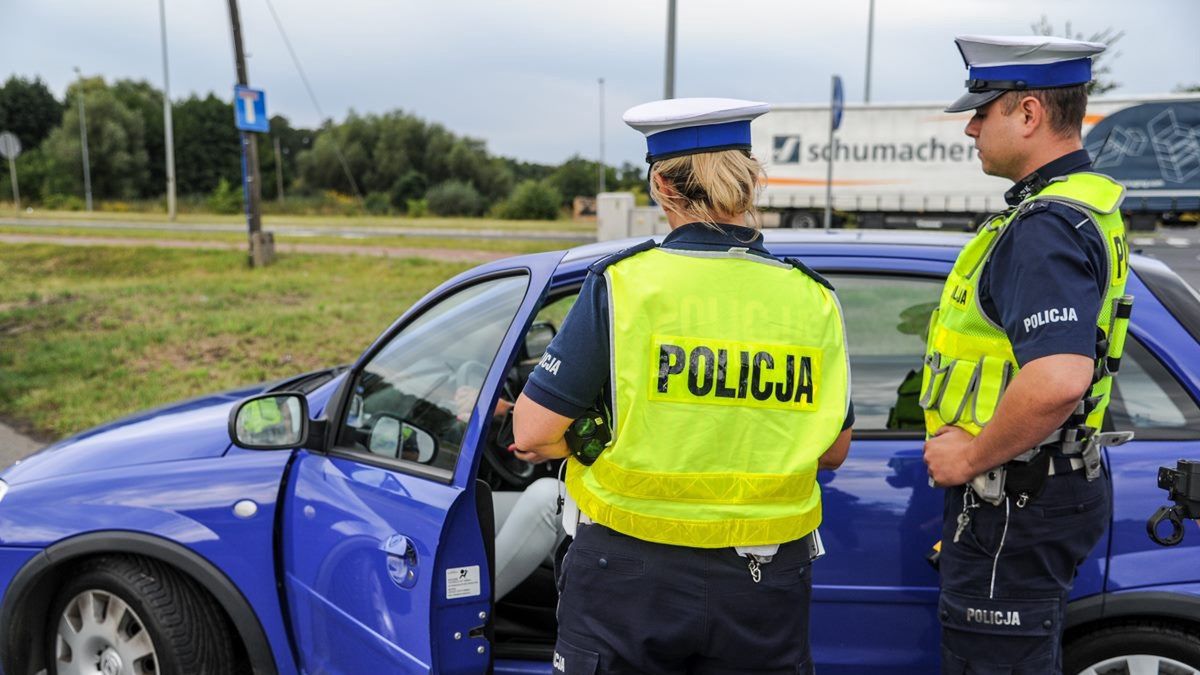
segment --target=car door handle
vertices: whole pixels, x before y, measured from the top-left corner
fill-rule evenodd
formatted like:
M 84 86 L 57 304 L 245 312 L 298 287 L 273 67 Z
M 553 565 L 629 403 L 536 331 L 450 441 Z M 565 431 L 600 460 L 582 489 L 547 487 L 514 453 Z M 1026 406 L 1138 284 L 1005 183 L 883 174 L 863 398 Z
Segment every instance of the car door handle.
M 418 560 L 414 544 L 408 537 L 398 534 L 394 534 L 387 539 L 380 548 L 386 555 L 387 573 L 392 582 L 403 588 L 412 588 L 416 584 Z

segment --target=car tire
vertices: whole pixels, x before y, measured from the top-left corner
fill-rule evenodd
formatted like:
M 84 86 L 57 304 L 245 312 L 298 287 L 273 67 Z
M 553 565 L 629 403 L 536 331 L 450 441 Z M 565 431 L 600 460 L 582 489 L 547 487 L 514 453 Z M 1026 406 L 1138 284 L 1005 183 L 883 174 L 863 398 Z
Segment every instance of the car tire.
M 120 555 L 90 559 L 72 570 L 68 581 L 58 590 L 47 624 L 47 672 L 51 675 L 74 675 L 78 673 L 134 673 L 138 675 L 200 675 L 237 672 L 235 646 L 227 618 L 210 597 L 185 576 L 161 562 L 141 557 Z
M 1126 622 L 1086 633 L 1066 644 L 1064 648 L 1064 672 L 1073 675 L 1104 675 L 1110 673 L 1167 673 L 1182 675 L 1200 675 L 1200 632 L 1193 628 L 1185 628 L 1165 622 L 1148 620 Z

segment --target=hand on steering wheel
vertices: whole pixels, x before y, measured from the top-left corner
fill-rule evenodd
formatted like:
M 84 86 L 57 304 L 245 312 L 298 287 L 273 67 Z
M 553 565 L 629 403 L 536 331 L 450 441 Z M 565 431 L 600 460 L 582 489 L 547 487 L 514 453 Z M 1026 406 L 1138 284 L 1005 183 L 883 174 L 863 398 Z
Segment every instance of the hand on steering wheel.
M 484 459 L 492 469 L 504 482 L 516 487 L 524 488 L 535 479 L 535 465 L 520 459 L 509 450 L 508 444 L 501 444 L 494 434 L 485 444 Z M 458 419 L 464 423 L 469 420 L 488 372 L 488 367 L 478 361 L 466 360 L 457 368 L 455 375 L 455 402 Z M 511 416 L 515 402 L 503 398 L 498 399 L 493 412 L 493 433 L 497 433 L 500 428 L 511 428 Z M 506 382 L 504 394 L 512 395 Z

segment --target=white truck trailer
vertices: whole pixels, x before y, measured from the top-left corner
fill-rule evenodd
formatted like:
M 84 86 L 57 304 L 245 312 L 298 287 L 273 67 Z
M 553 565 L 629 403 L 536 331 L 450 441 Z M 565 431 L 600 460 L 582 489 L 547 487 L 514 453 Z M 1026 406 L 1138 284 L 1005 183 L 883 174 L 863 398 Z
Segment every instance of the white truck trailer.
M 832 206 L 839 222 L 853 214 L 859 227 L 944 227 L 970 229 L 986 215 L 1004 209 L 1003 194 L 1011 182 L 983 174 L 973 141 L 962 133 L 971 113 L 945 114 L 942 103 L 847 105 L 833 144 Z M 1136 229 L 1152 228 L 1156 222 L 1176 223 L 1200 213 L 1200 95 L 1164 95 L 1145 97 L 1091 99 L 1084 124 L 1084 145 L 1093 157 L 1095 169 L 1113 176 L 1129 188 L 1124 207 L 1129 224 Z M 766 166 L 767 182 L 758 205 L 779 214 L 780 227 L 820 227 L 826 202 L 826 162 L 829 155 L 830 110 L 827 105 L 778 105 L 752 124 L 754 153 Z

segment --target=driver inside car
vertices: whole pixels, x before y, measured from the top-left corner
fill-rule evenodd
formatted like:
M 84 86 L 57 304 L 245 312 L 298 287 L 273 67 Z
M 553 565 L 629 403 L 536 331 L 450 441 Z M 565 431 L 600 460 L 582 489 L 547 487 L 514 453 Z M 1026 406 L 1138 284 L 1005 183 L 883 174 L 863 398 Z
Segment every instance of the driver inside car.
M 496 491 L 492 493 L 496 535 L 495 546 L 495 599 L 499 601 L 533 573 L 543 563 L 552 564 L 553 553 L 566 537 L 558 513 L 558 501 L 563 485 L 556 478 L 544 477 L 536 480 L 522 491 Z M 456 389 L 454 399 L 457 409 L 456 419 L 465 424 L 469 419 L 479 392 L 477 387 L 463 385 Z M 499 424 L 501 418 L 510 412 L 515 403 L 499 398 L 493 411 L 493 424 Z M 514 447 L 510 444 L 507 449 L 511 452 Z

